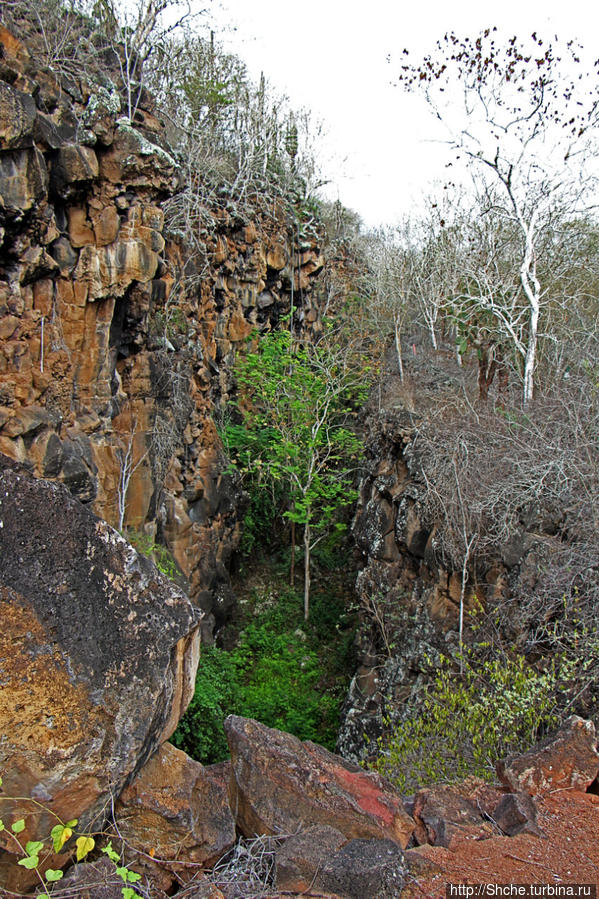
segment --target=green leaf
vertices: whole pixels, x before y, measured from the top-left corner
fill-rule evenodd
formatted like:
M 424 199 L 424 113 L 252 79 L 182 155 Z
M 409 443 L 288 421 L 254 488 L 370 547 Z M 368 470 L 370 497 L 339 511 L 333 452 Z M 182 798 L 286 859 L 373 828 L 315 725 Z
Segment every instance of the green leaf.
M 77 861 L 80 861 L 87 856 L 90 851 L 95 847 L 95 840 L 89 836 L 81 836 L 76 841 L 76 857 Z
M 40 841 L 29 841 L 26 845 L 25 850 L 28 855 L 38 855 L 44 844 Z
M 45 877 L 48 882 L 56 882 L 63 877 L 63 870 L 48 869 L 45 873 Z
M 51 831 L 51 836 L 53 843 L 54 852 L 58 853 L 71 836 L 73 832 L 70 826 L 61 824 L 56 824 Z
M 135 890 L 130 887 L 123 887 L 121 891 L 124 899 L 134 899 L 138 895 Z
M 39 857 L 36 855 L 30 855 L 18 861 L 18 865 L 22 866 L 29 870 L 34 869 L 38 866 L 39 862 Z
M 11 827 L 13 833 L 17 834 L 22 832 L 25 828 L 25 820 L 22 818 L 12 824 Z
M 117 863 L 120 859 L 120 855 L 113 849 L 111 840 L 107 845 L 101 849 L 101 852 L 107 855 L 112 862 Z
M 132 883 L 138 882 L 141 878 L 141 874 L 138 873 L 133 871 L 128 871 L 127 880 Z

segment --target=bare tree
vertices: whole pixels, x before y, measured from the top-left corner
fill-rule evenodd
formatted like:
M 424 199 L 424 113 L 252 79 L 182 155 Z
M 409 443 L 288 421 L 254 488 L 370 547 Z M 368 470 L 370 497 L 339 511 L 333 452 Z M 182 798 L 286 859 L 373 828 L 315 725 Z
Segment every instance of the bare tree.
M 548 285 L 541 281 L 539 252 L 543 234 L 550 227 L 557 207 L 572 214 L 591 202 L 593 180 L 587 164 L 594 154 L 588 152 L 596 129 L 599 94 L 594 74 L 584 71 L 577 46 L 546 42 L 534 33 L 527 43 L 514 38 L 498 44 L 495 29 L 487 29 L 474 39 L 460 39 L 452 32 L 437 44 L 436 52 L 415 65 L 405 59 L 398 79 L 408 90 L 421 89 L 439 120 L 448 127 L 448 141 L 458 157 L 465 160 L 478 195 L 483 198 L 494 221 L 508 222 L 518 236 L 518 252 L 513 261 L 513 273 L 526 309 L 526 327 L 518 330 L 501 300 L 480 291 L 487 310 L 507 329 L 523 359 L 523 403 L 528 406 L 534 395 L 534 377 L 542 304 Z
M 117 454 L 120 464 L 119 480 L 117 488 L 118 518 L 118 530 L 122 532 L 125 520 L 127 505 L 127 496 L 130 483 L 132 477 L 148 456 L 148 451 L 140 453 L 135 450 L 138 436 L 136 419 L 134 417 L 131 421 L 131 431 L 125 438 L 122 446 L 117 449 Z

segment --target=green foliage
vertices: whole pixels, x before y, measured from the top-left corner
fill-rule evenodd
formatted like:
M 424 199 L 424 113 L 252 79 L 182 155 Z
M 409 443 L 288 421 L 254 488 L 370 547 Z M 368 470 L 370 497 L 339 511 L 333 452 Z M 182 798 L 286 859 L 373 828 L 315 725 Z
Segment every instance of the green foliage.
M 126 538 L 137 551 L 143 555 L 151 559 L 160 572 L 173 581 L 179 576 L 180 572 L 178 567 L 173 557 L 166 547 L 155 542 L 151 536 L 134 529 L 129 529 L 126 534 Z
M 277 579 L 274 571 L 270 582 L 275 585 L 275 593 L 255 592 L 247 623 L 240 633 L 236 647 L 230 651 L 211 646 L 203 651 L 198 670 L 195 694 L 172 739 L 175 744 L 203 763 L 220 761 L 229 755 L 222 724 L 229 713 L 258 719 L 266 725 L 293 733 L 302 739 L 312 739 L 333 749 L 336 739 L 341 704 L 347 687 L 354 634 L 344 612 L 342 601 L 332 593 L 315 593 L 312 618 L 308 626 L 302 619 L 297 593 Z
M 252 497 L 249 522 L 253 527 L 252 535 L 272 525 L 273 518 L 285 519 L 304 528 L 304 552 L 309 559 L 309 553 L 329 532 L 343 532 L 342 510 L 354 503 L 353 470 L 361 450 L 360 440 L 349 426 L 356 405 L 364 400 L 368 388 L 364 373 L 353 365 L 350 352 L 328 332 L 319 342 L 296 342 L 288 331 L 281 330 L 262 337 L 256 350 L 238 360 L 236 367 L 239 397 L 236 407 L 242 422 L 229 422 L 223 430 L 224 442 Z M 309 589 L 303 595 L 307 616 Z
M 564 656 L 553 656 L 540 671 L 530 666 L 522 655 L 485 657 L 488 649 L 486 643 L 476 643 L 455 659 L 441 657 L 439 665 L 424 693 L 418 712 L 390 727 L 388 734 L 379 740 L 381 753 L 372 766 L 403 791 L 438 782 L 456 782 L 471 774 L 488 779 L 493 778 L 495 761 L 513 751 L 528 749 L 542 733 L 558 724 L 557 694 L 574 673 L 575 663 Z M 455 663 L 461 666 L 461 674 Z
M 229 653 L 214 646 L 203 649 L 198 668 L 194 696 L 186 712 L 182 718 L 172 738 L 173 744 L 197 759 L 208 765 L 228 757 L 228 748 L 222 725 L 224 718 L 237 708 L 238 682 L 238 674 L 234 657 Z
M 41 840 L 29 840 L 24 844 L 20 836 L 26 829 L 27 825 L 26 819 L 22 817 L 12 822 L 9 830 L 0 818 L 0 832 L 5 831 L 21 856 L 16 864 L 36 873 L 43 893 L 38 894 L 37 899 L 43 899 L 50 896 L 49 887 L 63 878 L 63 870 L 47 867 L 48 861 L 52 855 L 65 851 L 66 844 L 74 835 L 74 829 L 78 823 L 77 818 L 65 822 L 50 808 L 29 797 L 12 796 L 1 794 L 0 801 L 12 803 L 29 803 L 38 809 L 52 816 L 57 822 L 51 830 L 50 836 Z M 123 899 L 132 899 L 139 894 L 126 884 L 135 883 L 141 879 L 141 875 L 122 865 L 120 855 L 113 850 L 110 842 L 101 851 L 109 856 L 115 865 L 116 872 L 126 885 L 122 888 Z M 96 840 L 89 834 L 81 834 L 75 838 L 74 853 L 77 862 L 83 861 L 96 846 Z M 0 789 L 3 782 L 0 776 Z

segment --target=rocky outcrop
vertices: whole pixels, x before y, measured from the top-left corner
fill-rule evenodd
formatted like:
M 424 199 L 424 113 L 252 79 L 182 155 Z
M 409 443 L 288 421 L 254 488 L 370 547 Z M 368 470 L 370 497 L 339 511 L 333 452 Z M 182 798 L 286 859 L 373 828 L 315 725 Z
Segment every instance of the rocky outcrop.
M 219 795 L 224 795 L 224 782 L 228 777 L 230 809 L 245 838 L 206 875 L 226 895 L 242 887 L 253 895 L 264 892 L 273 897 L 313 891 L 343 899 L 399 897 L 407 886 L 446 870 L 448 863 L 483 844 L 485 858 L 522 857 L 521 840 L 527 841 L 525 855 L 546 854 L 545 844 L 551 845 L 552 818 L 541 797 L 471 778 L 457 784 L 441 784 L 421 790 L 404 801 L 390 785 L 322 749 L 248 719 L 230 718 L 226 724 L 232 752 L 232 762 L 203 769 L 168 747 L 148 767 L 168 765 L 190 773 L 190 783 L 169 800 L 159 774 L 157 793 L 151 785 L 147 791 L 149 816 L 159 812 L 155 822 L 159 831 L 169 822 L 182 821 L 178 799 L 193 792 L 197 774 L 204 781 L 220 784 L 221 794 L 201 791 L 192 800 L 195 831 L 202 820 L 201 833 L 217 833 L 211 827 L 223 819 Z M 549 742 L 560 744 L 561 771 L 569 758 L 572 771 L 588 767 L 581 758 L 580 733 L 592 734 L 591 722 L 574 723 Z M 133 824 L 134 838 L 126 841 L 144 853 L 131 861 L 134 867 L 157 877 L 148 861 L 150 846 L 155 847 L 154 862 L 164 873 L 165 861 L 158 858 L 158 848 L 165 849 L 165 837 Z M 548 757 L 541 748 L 508 762 L 515 769 L 527 768 L 536 783 L 547 768 Z M 143 822 L 146 788 L 138 790 L 132 785 L 136 800 L 121 807 L 125 828 L 129 814 Z M 184 874 L 195 870 L 184 848 L 170 866 L 177 871 L 187 890 L 193 891 L 198 873 L 188 882 Z M 408 826 L 399 838 L 397 828 L 389 827 L 389 811 Z M 493 874 L 496 868 L 479 864 L 478 871 Z M 181 833 L 182 845 L 192 846 L 193 838 Z M 146 781 L 142 771 L 138 783 L 157 780 L 154 774 Z M 582 796 L 573 779 L 572 796 Z
M 174 879 L 185 881 L 200 867 L 210 867 L 232 847 L 235 841 L 235 823 L 229 807 L 227 785 L 220 777 L 170 744 L 165 742 L 121 795 L 115 812 L 119 825 L 119 833 L 133 852 L 138 847 L 152 851 L 152 860 L 147 853 L 136 858 L 136 869 L 148 874 L 164 890 L 171 889 Z
M 200 613 L 179 588 L 162 576 L 150 561 L 139 554 L 116 532 L 71 496 L 64 486 L 33 478 L 4 457 L 0 461 L 0 687 L 2 698 L 0 705 L 0 767 L 5 795 L 24 797 L 2 805 L 10 820 L 26 818 L 28 840 L 48 834 L 57 820 L 79 819 L 79 828 L 92 830 L 103 821 L 113 799 L 174 730 L 193 693 L 198 658 Z M 26 873 L 23 866 L 4 876 L 1 869 L 10 866 L 15 845 L 5 838 L 0 844 L 6 853 L 0 861 L 0 878 L 6 887 Z
M 95 80 L 87 73 L 67 78 L 36 65 L 35 56 L 4 28 L 0 32 L 0 451 L 29 467 L 35 476 L 56 479 L 109 524 L 166 544 L 185 578 L 189 595 L 206 613 L 202 624 L 207 637 L 233 603 L 226 567 L 237 538 L 242 500 L 239 488 L 229 475 L 214 420 L 231 384 L 230 363 L 253 329 L 269 328 L 293 308 L 298 326 L 314 326 L 319 314 L 310 286 L 323 265 L 314 235 L 300 238 L 282 200 L 274 202 L 267 216 L 249 206 L 238 209 L 232 201 L 203 207 L 186 234 L 181 229 L 187 200 L 179 160 L 165 142 L 161 124 L 145 95 L 133 123 L 123 116 L 118 89 L 106 74 Z
M 459 653 L 461 625 L 465 645 L 488 640 L 536 661 L 544 639 L 539 636 L 548 623 L 564 617 L 564 596 L 582 596 L 591 622 L 593 593 L 589 583 L 583 587 L 582 571 L 592 580 L 592 551 L 589 557 L 568 543 L 567 528 L 559 526 L 559 512 L 540 496 L 533 507 L 502 487 L 502 454 L 509 442 L 502 430 L 501 417 L 490 414 L 473 424 L 449 403 L 458 391 L 457 366 L 440 351 L 437 357 L 406 363 L 407 378 L 424 380 L 418 412 L 406 394 L 408 388 L 390 375 L 380 409 L 371 408 L 367 423 L 365 471 L 352 528 L 362 566 L 356 581 L 361 621 L 358 642 L 358 667 L 347 697 L 337 748 L 343 756 L 358 761 L 378 754 L 377 740 L 386 729 L 385 721 L 399 721 L 419 714 L 425 688 L 432 683 L 441 658 L 450 659 Z M 464 492 L 464 475 L 451 452 L 461 439 L 468 443 L 470 455 L 481 461 L 481 483 Z M 464 584 L 462 565 L 465 553 L 456 476 L 462 478 L 462 508 L 477 552 L 468 561 Z M 593 711 L 593 692 L 581 683 L 578 712 Z M 501 511 L 479 513 L 488 498 L 500 496 L 504 489 Z
M 231 753 L 230 805 L 235 811 L 237 826 L 247 837 L 259 834 L 289 834 L 308 824 L 327 824 L 342 832 L 348 838 L 389 838 L 404 848 L 409 841 L 415 824 L 406 812 L 402 801 L 389 784 L 373 772 L 367 772 L 309 741 L 303 743 L 295 737 L 267 727 L 253 720 L 230 716 L 225 720 L 225 730 Z
M 596 730 L 593 722 L 573 715 L 564 724 L 557 733 L 548 738 L 544 743 L 524 755 L 512 756 L 497 764 L 497 773 L 502 783 L 513 792 L 521 791 L 534 795 L 556 790 L 573 789 L 586 790 L 597 781 L 599 773 L 599 756 Z
M 356 584 L 363 624 L 359 634 L 358 667 L 347 696 L 337 748 L 344 757 L 360 760 L 375 750 L 377 739 L 383 731 L 383 720 L 391 708 L 396 709 L 421 689 L 429 671 L 423 659 L 434 660 L 447 649 L 447 641 L 456 632 L 460 590 L 460 581 L 446 572 L 435 556 L 435 535 L 420 522 L 419 503 L 425 489 L 409 451 L 418 418 L 402 406 L 373 415 L 365 442 L 367 473 L 360 486 L 360 494 L 352 530 L 364 563 Z
M 115 805 L 112 842 L 122 850 L 130 869 L 142 874 L 141 886 L 152 895 L 172 894 L 180 886 L 186 896 L 210 897 L 229 896 L 242 886 L 253 894 L 289 895 L 313 889 L 337 899 L 389 899 L 400 896 L 408 883 L 423 882 L 441 872 L 456 874 L 455 864 L 468 865 L 471 854 L 483 843 L 485 860 L 556 855 L 553 829 L 571 826 L 572 822 L 558 818 L 547 804 L 548 798 L 581 797 L 582 778 L 573 775 L 567 788 L 561 772 L 585 772 L 585 782 L 590 778 L 589 758 L 594 747 L 580 736 L 594 733 L 591 722 L 577 720 L 537 750 L 503 763 L 506 770 L 527 771 L 530 783 L 547 782 L 553 770 L 551 745 L 559 745 L 560 765 L 554 770 L 557 792 L 534 795 L 470 778 L 459 784 L 443 784 L 421 790 L 405 801 L 390 784 L 317 746 L 249 720 L 232 717 L 226 725 L 232 753 L 232 762 L 206 768 L 164 743 L 124 789 Z M 115 884 L 114 869 L 105 862 L 75 867 L 65 884 L 94 899 L 109 897 Z M 0 860 L 2 885 L 27 886 L 24 869 L 6 865 L 6 854 Z M 57 793 L 55 802 L 46 798 L 51 778 L 33 788 L 32 795 L 67 814 L 71 812 L 63 792 Z M 596 780 L 589 785 L 585 814 L 596 822 Z M 71 745 L 65 740 L 63 748 L 54 746 L 53 758 L 63 769 Z M 574 872 L 570 846 L 559 870 Z M 69 864 L 70 852 L 51 859 L 54 867 Z M 14 808 L 14 816 L 32 811 L 22 799 Z M 496 869 L 477 862 L 476 871 L 496 875 Z M 236 826 L 247 837 L 232 848 Z M 224 852 L 213 869 L 208 867 Z M 81 788 L 73 794 L 81 800 Z

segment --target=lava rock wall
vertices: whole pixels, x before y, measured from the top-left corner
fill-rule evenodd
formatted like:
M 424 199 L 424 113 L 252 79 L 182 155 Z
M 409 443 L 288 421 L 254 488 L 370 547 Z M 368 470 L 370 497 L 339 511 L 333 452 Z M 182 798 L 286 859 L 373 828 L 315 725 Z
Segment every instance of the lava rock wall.
M 192 241 L 165 224 L 165 215 L 185 189 L 178 159 L 165 142 L 163 125 L 148 104 L 138 110 L 133 124 L 121 115 L 120 97 L 111 79 L 64 78 L 42 67 L 14 35 L 0 26 L 0 451 L 29 468 L 36 476 L 58 480 L 109 524 L 166 544 L 175 558 L 190 596 L 206 613 L 203 626 L 208 636 L 233 603 L 226 568 L 238 535 L 242 497 L 238 484 L 225 472 L 226 464 L 214 421 L 229 395 L 233 357 L 254 329 L 268 329 L 293 308 L 297 322 L 315 326 L 319 315 L 310 287 L 323 265 L 315 235 L 301 236 L 282 199 L 268 213 L 240 211 L 231 203 L 203 210 L 204 229 Z

